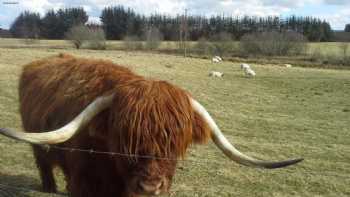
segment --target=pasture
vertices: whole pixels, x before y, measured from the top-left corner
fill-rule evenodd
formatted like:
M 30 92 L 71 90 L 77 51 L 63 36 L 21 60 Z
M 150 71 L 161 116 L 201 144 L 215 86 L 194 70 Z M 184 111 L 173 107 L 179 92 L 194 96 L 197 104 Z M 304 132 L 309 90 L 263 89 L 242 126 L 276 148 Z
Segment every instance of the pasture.
M 213 64 L 209 60 L 142 52 L 75 50 L 67 48 L 61 49 L 47 48 L 50 44 L 39 42 L 42 47 L 26 48 L 0 48 L 0 127 L 22 128 L 18 108 L 18 98 L 17 85 L 22 66 L 30 61 L 64 52 L 83 57 L 108 59 L 118 64 L 125 65 L 137 73 L 147 77 L 166 80 L 187 90 L 207 108 L 230 141 L 241 151 L 251 156 L 268 160 L 280 160 L 297 157 L 306 158 L 302 163 L 288 168 L 273 170 L 257 169 L 241 166 L 228 160 L 211 142 L 205 145 L 191 147 L 185 161 L 179 161 L 170 196 L 176 197 L 185 196 L 273 196 L 277 197 L 292 196 L 350 196 L 350 70 L 342 70 L 303 68 L 287 68 L 276 65 L 251 65 L 258 75 L 254 78 L 245 78 L 237 63 L 227 62 Z M 0 136 L 0 196 L 37 197 L 60 196 L 41 193 L 39 177 L 29 145 Z M 56 175 L 61 193 L 65 193 L 65 184 L 61 172 L 57 170 Z M 225 72 L 224 78 L 209 78 L 208 73 L 213 70 Z
M 211 59 L 212 56 L 219 55 L 217 51 L 222 51 L 222 57 L 227 60 L 238 63 L 243 62 L 259 64 L 291 64 L 300 67 L 330 68 L 337 69 L 349 69 L 350 51 L 350 43 L 344 42 L 323 42 L 307 43 L 305 51 L 298 55 L 280 56 L 250 55 L 245 52 L 240 50 L 240 45 L 238 41 L 234 41 L 223 49 L 217 49 L 212 45 L 221 46 L 223 43 L 206 43 L 205 46 L 198 46 L 199 43 L 194 41 L 189 41 L 187 44 L 187 56 L 207 59 Z M 64 40 L 48 40 L 26 39 L 0 38 L 0 48 L 16 48 L 55 49 L 69 49 L 73 48 L 73 44 Z M 145 47 L 146 43 L 145 41 L 114 41 L 108 40 L 106 43 L 106 50 L 120 50 L 133 51 L 138 45 L 137 51 L 148 51 Z M 177 55 L 183 55 L 185 50 L 179 48 L 181 43 L 174 41 L 162 41 L 157 49 L 154 49 L 153 52 Z M 83 43 L 82 48 L 87 49 L 89 48 L 88 43 Z
M 0 38 L 0 47 L 3 48 L 54 48 L 63 49 L 72 48 L 72 44 L 66 41 L 62 40 L 38 40 L 7 38 Z M 344 53 L 344 44 L 350 48 L 350 43 L 334 42 L 318 42 L 316 43 L 308 43 L 307 48 L 306 55 L 311 55 L 315 53 L 319 53 L 320 55 L 327 56 L 342 56 Z M 163 41 L 158 49 L 163 50 L 173 50 L 178 49 L 178 43 L 173 41 Z M 107 49 L 113 50 L 114 49 L 123 49 L 124 45 L 124 41 L 107 41 Z M 193 47 L 197 42 L 191 41 L 187 43 L 189 48 Z M 234 40 L 233 46 L 238 49 L 240 43 Z M 346 55 L 350 56 L 350 49 L 346 49 Z

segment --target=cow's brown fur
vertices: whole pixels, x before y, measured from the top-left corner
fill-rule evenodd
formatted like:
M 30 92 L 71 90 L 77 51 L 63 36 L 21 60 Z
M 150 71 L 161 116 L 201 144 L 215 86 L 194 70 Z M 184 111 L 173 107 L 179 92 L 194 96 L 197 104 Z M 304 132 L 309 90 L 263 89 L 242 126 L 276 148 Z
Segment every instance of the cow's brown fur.
M 65 147 L 96 150 L 138 155 L 151 155 L 157 157 L 165 157 L 175 159 L 184 156 L 187 148 L 192 143 L 205 143 L 210 137 L 209 128 L 200 116 L 191 108 L 187 92 L 164 81 L 152 80 L 135 74 L 126 68 L 115 64 L 109 61 L 78 58 L 64 54 L 33 62 L 25 66 L 22 73 L 19 90 L 20 98 L 20 109 L 24 128 L 27 132 L 38 131 L 42 132 L 58 128 L 69 122 L 77 115 L 90 103 L 99 96 L 115 93 L 115 97 L 111 106 L 98 115 L 83 129 L 75 136 L 59 146 Z M 68 190 L 73 197 L 118 196 L 135 196 L 137 192 L 135 186 L 136 182 L 140 181 L 152 182 L 162 178 L 166 178 L 164 192 L 170 188 L 172 178 L 175 172 L 176 161 L 139 158 L 137 157 L 113 156 L 64 151 L 55 149 L 45 150 L 37 146 L 33 146 L 34 153 L 41 177 L 44 191 L 55 192 L 56 188 L 52 170 L 54 165 L 61 167 L 66 177 Z

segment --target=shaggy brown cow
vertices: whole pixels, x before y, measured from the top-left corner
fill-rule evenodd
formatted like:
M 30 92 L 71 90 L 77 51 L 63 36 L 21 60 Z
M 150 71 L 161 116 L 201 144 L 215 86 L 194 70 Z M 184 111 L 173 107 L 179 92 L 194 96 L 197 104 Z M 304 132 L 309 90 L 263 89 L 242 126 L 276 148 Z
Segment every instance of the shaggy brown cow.
M 19 88 L 20 110 L 25 132 L 20 132 L 7 129 L 0 129 L 1 133 L 10 137 L 32 143 L 35 157 L 40 173 L 44 191 L 49 192 L 56 192 L 56 187 L 52 170 L 55 165 L 59 166 L 64 172 L 67 182 L 67 189 L 72 197 L 127 197 L 143 195 L 157 195 L 169 191 L 176 166 L 176 159 L 184 156 L 187 149 L 191 143 L 203 143 L 210 139 L 232 160 L 245 165 L 269 168 L 276 168 L 298 163 L 301 159 L 278 162 L 261 161 L 249 157 L 239 152 L 228 142 L 206 110 L 185 91 L 164 81 L 146 79 L 133 73 L 128 69 L 108 61 L 77 58 L 62 53 L 61 55 L 33 62 L 25 66 L 22 74 Z M 96 151 L 101 151 L 121 153 L 129 156 L 97 154 L 76 151 L 70 152 L 52 148 L 47 150 L 37 144 L 56 144 L 63 148 L 92 149 Z M 169 158 L 168 160 L 153 158 L 138 157 L 136 155 L 145 155 L 157 157 Z

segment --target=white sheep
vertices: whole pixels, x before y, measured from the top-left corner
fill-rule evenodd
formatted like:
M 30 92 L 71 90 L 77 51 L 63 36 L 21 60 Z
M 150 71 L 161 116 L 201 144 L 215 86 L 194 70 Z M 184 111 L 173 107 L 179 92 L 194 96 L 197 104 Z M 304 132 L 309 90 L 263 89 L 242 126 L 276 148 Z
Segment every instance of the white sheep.
M 247 63 L 243 63 L 240 65 L 241 69 L 250 69 L 251 68 L 250 65 L 246 64 Z
M 283 65 L 287 68 L 291 68 L 293 66 L 290 64 L 285 64 Z
M 224 76 L 224 73 L 215 71 L 211 71 L 209 74 L 210 77 L 219 77 L 220 78 Z
M 245 68 L 244 71 L 246 75 L 252 77 L 256 76 L 256 74 L 254 70 L 253 70 L 249 67 L 250 68 Z
M 212 59 L 213 64 L 214 63 L 219 63 L 220 61 L 218 58 L 214 57 Z
M 219 59 L 217 60 L 222 61 L 222 58 L 219 56 L 215 56 L 214 58 Z

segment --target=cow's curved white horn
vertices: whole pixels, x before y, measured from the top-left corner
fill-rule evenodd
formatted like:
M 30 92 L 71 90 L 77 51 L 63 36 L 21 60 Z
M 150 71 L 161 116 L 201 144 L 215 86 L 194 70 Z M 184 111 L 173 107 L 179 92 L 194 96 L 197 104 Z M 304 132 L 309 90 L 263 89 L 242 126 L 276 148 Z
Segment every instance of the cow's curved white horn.
M 212 131 L 211 135 L 212 139 L 218 148 L 227 156 L 234 161 L 241 164 L 248 166 L 267 168 L 271 169 L 283 167 L 298 163 L 303 160 L 302 158 L 276 162 L 268 161 L 264 161 L 252 158 L 242 153 L 235 148 L 227 139 L 223 134 L 213 119 L 203 106 L 198 102 L 192 98 L 190 98 L 191 103 L 194 110 L 202 116 L 208 124 Z
M 75 134 L 79 131 L 79 129 L 83 127 L 93 119 L 97 114 L 110 106 L 113 100 L 114 94 L 107 96 L 102 96 L 97 98 L 90 104 L 76 117 L 70 122 L 64 126 L 59 129 L 52 131 L 36 133 L 29 133 L 16 131 L 9 129 L 0 128 L 0 134 L 19 140 L 27 142 L 34 144 L 55 144 L 63 142 L 68 140 Z

